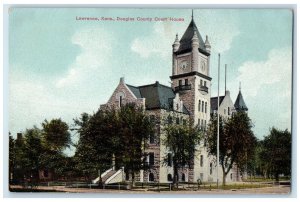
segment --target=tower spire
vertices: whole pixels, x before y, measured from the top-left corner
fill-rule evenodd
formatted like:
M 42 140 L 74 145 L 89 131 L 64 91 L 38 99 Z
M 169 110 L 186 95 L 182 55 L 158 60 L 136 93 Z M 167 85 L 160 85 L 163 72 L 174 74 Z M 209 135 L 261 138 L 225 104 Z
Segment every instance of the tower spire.
M 227 71 L 227 64 L 225 64 L 225 93 L 226 95 L 227 87 L 226 89 L 226 85 Z
M 241 92 L 241 82 L 239 82 L 239 92 Z
M 193 8 L 192 11 L 192 21 L 194 16 L 193 15 Z

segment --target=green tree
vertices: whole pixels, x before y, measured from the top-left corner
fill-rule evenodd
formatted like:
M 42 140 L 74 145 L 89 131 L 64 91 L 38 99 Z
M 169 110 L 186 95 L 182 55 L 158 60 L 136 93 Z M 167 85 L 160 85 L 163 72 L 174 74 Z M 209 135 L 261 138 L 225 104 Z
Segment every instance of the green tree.
M 65 160 L 66 156 L 64 153 L 64 149 L 69 148 L 72 143 L 71 139 L 71 135 L 69 131 L 69 126 L 65 122 L 60 119 L 53 119 L 49 121 L 45 119 L 42 125 L 42 141 L 44 149 L 44 153 L 41 153 L 40 160 L 43 169 L 47 170 L 52 171 L 53 178 L 58 178 L 64 174 L 65 166 L 66 165 Z
M 74 120 L 78 132 L 80 136 L 75 156 L 75 161 L 78 162 L 78 167 L 82 169 L 86 174 L 86 176 L 96 175 L 98 170 L 102 172 L 113 166 L 117 169 L 123 166 L 131 173 L 132 179 L 132 183 L 134 183 L 135 175 L 136 172 L 144 168 L 143 165 L 144 150 L 149 134 L 154 132 L 153 124 L 150 122 L 149 117 L 145 114 L 143 109 L 133 104 L 125 104 L 120 109 L 110 108 L 101 109 L 91 116 L 86 114 L 82 114 L 81 118 Z M 114 158 L 114 162 L 112 162 L 113 156 Z
M 219 162 L 221 165 L 223 173 L 223 187 L 226 183 L 226 177 L 232 168 L 233 164 L 236 163 L 240 169 L 243 169 L 247 163 L 253 156 L 256 143 L 256 138 L 251 130 L 252 126 L 251 121 L 246 112 L 241 111 L 233 114 L 229 119 L 224 122 L 222 118 L 220 118 L 219 125 Z M 207 140 L 209 153 L 213 155 L 217 155 L 217 116 L 215 113 L 211 118 L 207 134 Z
M 15 165 L 16 161 L 15 146 L 15 141 L 10 132 L 9 133 L 9 180 L 13 179 L 15 175 L 14 172 L 15 174 Z
M 147 144 L 150 134 L 154 134 L 154 125 L 155 123 L 151 121 L 150 117 L 146 114 L 142 108 L 138 107 L 134 104 L 127 104 L 122 106 L 117 115 L 118 129 L 117 135 L 115 139 L 116 145 L 119 149 L 115 148 L 116 154 L 115 152 L 116 159 L 119 159 L 121 166 L 122 164 L 131 175 L 132 186 L 135 180 L 135 174 L 141 170 L 141 169 L 145 169 L 144 161 L 145 155 L 145 150 L 148 146 Z
M 39 181 L 39 170 L 42 169 L 42 166 L 40 158 L 41 158 L 41 154 L 44 153 L 44 148 L 42 142 L 41 130 L 34 126 L 35 127 L 31 129 L 27 129 L 24 135 L 24 144 L 22 148 L 22 155 L 21 153 L 22 159 L 22 168 L 25 172 L 25 177 L 26 179 L 30 179 L 31 182 L 36 183 Z
M 289 176 L 291 173 L 291 134 L 287 129 L 283 131 L 273 127 L 270 129 L 270 133 L 269 135 L 264 137 L 264 140 L 262 141 L 263 147 L 263 149 L 260 156 L 262 161 L 265 162 L 265 171 L 275 177 L 275 179 L 278 183 L 279 179 L 279 175 L 282 174 Z
M 173 121 L 166 121 L 167 124 L 164 125 L 165 137 L 162 141 L 163 145 L 165 145 L 168 150 L 172 153 L 173 171 L 174 175 L 173 180 L 173 186 L 177 185 L 178 188 L 178 170 L 186 165 L 190 167 L 193 165 L 193 161 L 194 155 L 197 150 L 197 145 L 199 145 L 203 137 L 203 133 L 198 126 L 193 126 L 191 121 L 187 121 L 187 123 L 173 124 Z M 168 154 L 164 158 L 164 163 L 167 164 L 170 158 Z M 174 120 L 178 117 L 171 117 L 170 115 L 169 120 Z
M 87 113 L 83 113 L 79 119 L 74 120 L 76 128 L 79 134 L 79 139 L 78 143 L 76 147 L 76 152 L 74 158 L 78 169 L 81 170 L 83 175 L 89 180 L 98 175 L 98 171 L 102 172 L 111 167 L 112 152 L 114 145 L 109 144 L 110 139 L 109 134 L 105 133 L 104 128 L 106 125 L 107 120 L 102 111 L 99 111 L 90 117 Z M 101 184 L 101 178 L 99 182 Z M 113 124 L 114 122 L 109 123 Z
M 53 119 L 49 122 L 46 120 L 42 123 L 43 137 L 44 142 L 49 149 L 50 150 L 57 151 L 61 151 L 67 147 L 71 146 L 71 136 L 69 132 L 69 128 L 67 124 L 60 119 Z

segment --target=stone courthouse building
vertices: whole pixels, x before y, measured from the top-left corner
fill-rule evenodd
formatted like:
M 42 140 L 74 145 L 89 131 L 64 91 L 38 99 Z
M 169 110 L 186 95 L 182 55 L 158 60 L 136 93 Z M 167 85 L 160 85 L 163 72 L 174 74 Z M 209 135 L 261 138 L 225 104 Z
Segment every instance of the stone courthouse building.
M 140 106 L 144 107 L 145 111 L 156 121 L 156 134 L 149 139 L 149 147 L 146 151 L 148 155 L 147 160 L 151 168 L 144 171 L 140 171 L 137 181 L 148 182 L 171 182 L 174 175 L 171 160 L 167 165 L 162 163 L 165 156 L 173 156 L 162 143 L 162 139 L 164 138 L 163 123 L 169 116 L 176 117 L 176 120 L 172 120 L 174 124 L 181 124 L 190 118 L 194 121 L 194 124 L 206 129 L 210 119 L 211 113 L 216 113 L 218 104 L 216 97 L 211 97 L 210 57 L 211 47 L 207 35 L 204 41 L 195 23 L 193 17 L 180 41 L 177 34 L 175 41 L 172 46 L 173 50 L 172 65 L 171 86 L 162 85 L 158 81 L 153 84 L 138 86 L 128 85 L 122 77 L 119 83 L 108 102 L 100 107 L 115 106 L 120 106 L 126 103 L 135 103 Z M 203 142 L 198 147 L 197 153 L 195 154 L 193 168 L 186 167 L 179 170 L 179 181 L 190 182 L 196 182 L 200 180 L 204 182 L 212 181 L 216 182 L 217 178 L 216 176 L 217 170 L 216 161 L 216 157 L 209 155 Z M 248 110 L 240 92 L 234 105 L 231 99 L 229 91 L 226 91 L 225 95 L 220 97 L 220 115 L 227 119 L 238 109 Z M 126 176 L 122 169 L 117 171 L 112 168 L 101 175 L 105 179 L 105 183 L 112 183 L 117 181 L 124 180 L 120 176 Z M 235 167 L 227 176 L 227 181 L 234 181 L 238 180 L 237 171 Z M 220 165 L 219 168 L 219 179 L 222 179 L 222 173 Z

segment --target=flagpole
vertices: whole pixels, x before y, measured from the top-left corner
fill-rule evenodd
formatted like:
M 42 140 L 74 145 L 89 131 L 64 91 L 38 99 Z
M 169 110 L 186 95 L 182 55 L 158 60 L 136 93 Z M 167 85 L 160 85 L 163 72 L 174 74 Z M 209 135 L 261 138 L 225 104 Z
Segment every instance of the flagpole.
M 218 106 L 217 111 L 217 167 L 216 165 L 217 169 L 217 188 L 219 188 L 219 103 L 220 105 L 219 91 L 220 75 L 220 52 L 218 55 L 218 101 L 217 108 Z

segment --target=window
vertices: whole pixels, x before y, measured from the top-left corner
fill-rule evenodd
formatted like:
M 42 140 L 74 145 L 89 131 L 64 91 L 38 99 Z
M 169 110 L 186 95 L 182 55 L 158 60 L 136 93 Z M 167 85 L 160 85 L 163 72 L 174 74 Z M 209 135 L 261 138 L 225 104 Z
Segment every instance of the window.
M 210 163 L 210 175 L 212 175 L 212 163 Z
M 204 112 L 204 101 L 202 101 L 202 112 Z
M 230 108 L 228 106 L 228 115 L 230 115 Z
M 151 144 L 153 144 L 155 141 L 155 134 L 154 133 L 150 133 L 149 142 Z
M 119 105 L 121 108 L 122 104 L 122 96 L 119 96 Z
M 198 127 L 200 127 L 200 119 L 198 119 Z
M 173 175 L 169 174 L 167 176 L 167 180 L 169 181 L 173 181 L 172 176 Z
M 179 124 L 180 122 L 179 117 L 177 117 L 176 120 L 176 124 Z
M 154 153 L 149 153 L 149 165 L 152 166 L 154 165 Z
M 153 173 L 149 173 L 149 182 L 153 182 L 154 181 L 154 177 Z
M 185 79 L 185 85 L 188 85 L 188 79 Z
M 200 166 L 203 167 L 203 155 L 201 155 L 200 158 Z
M 198 105 L 198 110 L 200 113 L 201 109 L 201 100 L 199 100 Z
M 179 108 L 178 102 L 176 105 L 176 110 L 180 109 Z
M 181 177 L 183 178 L 181 178 L 182 182 L 183 182 L 187 181 L 185 179 L 185 174 L 183 173 Z
M 207 102 L 205 102 L 205 113 L 207 113 Z
M 230 177 L 231 181 L 233 178 L 233 174 L 231 172 Z
M 201 120 L 201 129 L 203 129 L 203 120 Z
M 172 124 L 172 117 L 170 116 L 168 116 L 168 123 L 171 124 Z
M 206 130 L 206 120 L 204 120 L 204 130 Z
M 168 166 L 172 166 L 172 154 L 170 153 L 168 153 Z
M 182 86 L 182 80 L 179 80 L 179 86 Z
M 206 88 L 206 81 L 204 81 L 204 85 Z
M 200 86 L 203 86 L 203 82 L 204 81 L 200 80 Z

